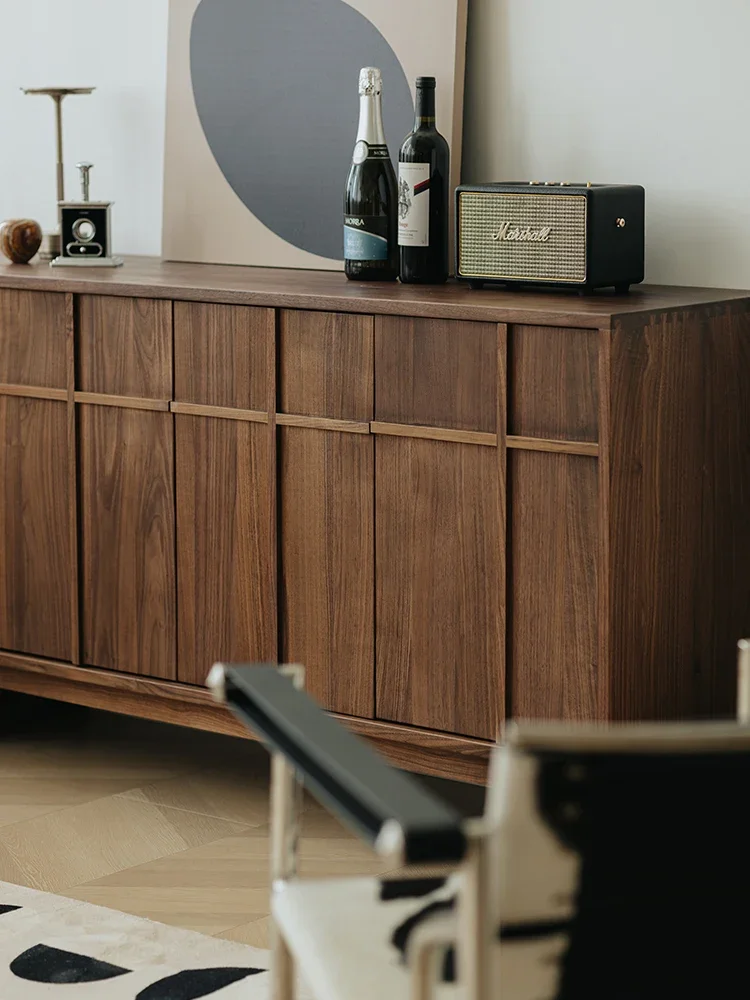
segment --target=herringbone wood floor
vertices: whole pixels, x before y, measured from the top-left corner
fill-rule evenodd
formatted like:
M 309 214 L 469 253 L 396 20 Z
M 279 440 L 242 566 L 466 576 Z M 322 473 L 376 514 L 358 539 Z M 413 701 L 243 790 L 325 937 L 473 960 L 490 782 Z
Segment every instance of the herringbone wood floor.
M 0 879 L 62 894 L 172 924 L 266 948 L 267 944 L 268 882 L 268 756 L 256 743 L 0 693 Z M 302 821 L 301 874 L 311 876 L 374 874 L 383 870 L 381 862 L 311 799 L 306 799 Z M 481 810 L 480 789 L 432 780 L 432 786 L 469 813 Z

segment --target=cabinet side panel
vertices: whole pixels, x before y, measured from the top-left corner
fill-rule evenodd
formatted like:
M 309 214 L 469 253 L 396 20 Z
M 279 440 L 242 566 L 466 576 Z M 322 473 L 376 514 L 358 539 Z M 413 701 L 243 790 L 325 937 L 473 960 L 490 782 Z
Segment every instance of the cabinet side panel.
M 569 455 L 517 451 L 509 455 L 510 553 L 509 557 L 510 707 L 513 718 L 592 720 L 598 717 L 600 673 L 598 661 L 598 635 L 597 618 L 598 498 L 596 459 Z
M 80 295 L 78 301 L 78 390 L 116 395 L 164 399 L 172 399 L 172 305 L 169 301 L 96 295 Z
M 175 302 L 174 307 L 175 399 L 183 402 L 265 411 L 267 406 L 269 339 L 273 336 L 274 314 L 272 309 L 187 302 Z
M 61 388 L 66 387 L 66 319 L 64 294 L 10 289 L 2 289 L 0 293 L 0 383 Z
M 306 689 L 328 709 L 349 715 L 372 718 L 374 713 L 374 622 L 373 439 L 369 436 L 293 427 L 279 428 L 281 650 L 282 660 L 306 665 Z
M 376 441 L 376 607 L 377 629 L 376 658 L 377 716 L 381 719 L 491 739 L 496 738 L 502 711 L 504 653 L 502 576 L 500 568 L 503 557 L 500 538 L 498 457 L 496 448 L 412 438 L 381 438 Z
M 193 684 L 204 684 L 211 665 L 218 660 L 226 662 L 269 662 L 276 658 L 271 609 L 274 597 L 270 572 L 273 553 L 267 524 L 269 479 L 267 426 L 240 421 L 177 415 L 176 426 L 177 554 L 178 582 L 178 680 Z
M 744 307 L 723 305 L 656 315 L 645 321 L 619 321 L 613 332 L 612 359 L 610 534 L 612 578 L 611 596 L 612 714 L 614 718 L 687 718 L 731 713 L 736 699 L 736 641 L 750 630 L 750 420 L 750 324 Z
M 82 553 L 83 657 L 86 664 L 167 679 L 176 678 L 174 475 L 172 418 L 169 413 L 82 404 L 79 409 L 81 481 Z
M 0 541 L 2 545 L 2 568 L 0 572 L 0 647 L 69 661 L 71 649 L 71 570 L 69 525 L 67 407 L 65 402 L 60 402 L 5 396 L 0 398 Z
M 750 638 L 750 310 L 726 308 L 706 320 L 705 385 L 704 401 L 705 425 L 705 455 L 702 498 L 701 567 L 700 581 L 703 590 L 699 600 L 702 613 L 697 615 L 701 671 L 700 715 L 722 716 L 735 713 L 737 692 L 736 645 L 739 638 Z

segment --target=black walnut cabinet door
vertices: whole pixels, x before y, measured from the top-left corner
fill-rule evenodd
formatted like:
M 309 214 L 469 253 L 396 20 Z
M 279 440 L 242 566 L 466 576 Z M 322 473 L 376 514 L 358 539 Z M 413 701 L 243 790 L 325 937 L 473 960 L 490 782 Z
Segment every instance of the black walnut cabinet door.
M 0 648 L 63 660 L 71 659 L 71 603 L 73 598 L 68 483 L 69 468 L 66 393 L 66 295 L 16 290 L 0 290 Z
M 268 422 L 269 359 L 274 337 L 274 311 L 261 308 L 177 302 L 175 306 L 175 401 L 178 599 L 178 680 L 202 686 L 214 661 L 272 661 L 276 657 L 274 564 L 276 549 L 273 525 L 270 433 Z
M 374 620 L 373 439 L 369 432 L 373 403 L 373 317 L 286 310 L 280 315 L 278 444 L 281 659 L 306 665 L 306 688 L 328 710 L 371 719 L 374 713 Z
M 80 296 L 78 314 L 78 376 L 76 397 L 79 423 L 83 661 L 89 665 L 167 679 L 176 679 L 174 436 L 169 404 L 172 392 L 171 303 L 144 299 Z
M 497 443 L 499 329 L 496 324 L 379 317 L 375 321 L 375 394 L 376 652 L 377 718 L 488 739 L 495 739 L 503 709 L 504 659 L 504 547 L 500 460 Z

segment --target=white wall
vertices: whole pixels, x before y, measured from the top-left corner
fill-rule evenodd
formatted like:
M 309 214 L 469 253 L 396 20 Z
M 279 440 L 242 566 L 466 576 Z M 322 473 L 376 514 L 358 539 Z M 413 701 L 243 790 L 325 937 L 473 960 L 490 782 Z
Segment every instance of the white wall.
M 652 281 L 750 288 L 750 0 L 628 0 L 628 4 L 602 0 L 470 0 L 464 178 L 473 181 L 507 178 L 638 182 L 647 187 L 647 278 Z M 97 85 L 94 96 L 66 100 L 66 193 L 77 192 L 75 160 L 94 160 L 92 196 L 115 199 L 115 240 L 118 253 L 160 253 L 167 0 L 0 0 L 0 218 L 30 214 L 49 227 L 54 221 L 54 153 L 51 99 L 22 96 L 19 86 Z
M 91 198 L 115 201 L 113 227 L 117 253 L 160 254 L 167 26 L 167 0 L 0 0 L 0 218 L 30 216 L 49 229 L 56 225 L 56 184 L 53 100 L 46 96 L 23 96 L 20 87 L 97 86 L 93 95 L 66 98 L 63 106 L 66 197 L 79 197 L 80 187 L 75 163 L 83 159 L 93 162 Z
M 745 288 L 750 284 L 750 0 L 471 0 L 464 179 L 543 179 L 642 183 L 647 190 L 647 281 Z

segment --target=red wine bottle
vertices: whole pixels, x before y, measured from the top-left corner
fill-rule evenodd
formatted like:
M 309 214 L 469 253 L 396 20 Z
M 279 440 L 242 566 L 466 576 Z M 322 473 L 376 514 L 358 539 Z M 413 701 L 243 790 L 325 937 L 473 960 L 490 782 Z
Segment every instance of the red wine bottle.
M 360 115 L 358 132 L 344 198 L 344 252 L 346 277 L 357 280 L 395 280 L 398 275 L 398 248 L 396 230 L 397 199 L 395 174 L 384 136 L 381 105 L 381 74 L 379 69 L 368 67 L 361 69 L 359 80 Z
M 399 152 L 398 207 L 398 237 L 400 261 L 400 281 L 407 283 L 440 284 L 446 281 L 449 273 L 449 199 L 450 155 L 447 140 L 436 130 L 435 107 L 435 77 L 418 77 L 416 83 L 417 98 L 414 129 L 405 139 Z

